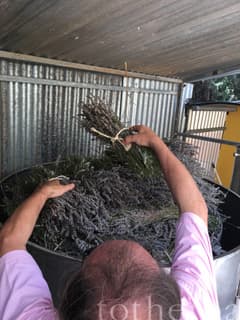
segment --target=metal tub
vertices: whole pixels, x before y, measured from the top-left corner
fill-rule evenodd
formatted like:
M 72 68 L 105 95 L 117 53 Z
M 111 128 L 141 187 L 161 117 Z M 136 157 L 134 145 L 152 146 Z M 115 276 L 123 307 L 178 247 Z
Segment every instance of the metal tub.
M 232 191 L 225 188 L 210 181 L 207 182 L 217 186 L 227 194 L 225 202 L 220 205 L 221 211 L 230 217 L 224 225 L 224 228 L 221 242 L 222 246 L 227 252 L 214 260 L 215 266 L 219 299 L 222 315 L 222 319 L 228 319 L 235 303 L 235 298 L 240 276 L 240 231 L 233 226 L 238 226 L 240 229 L 240 217 L 239 213 L 240 205 L 240 196 Z M 66 282 L 69 277 L 80 268 L 82 262 L 78 259 L 75 259 L 68 256 L 51 251 L 44 248 L 29 241 L 27 248 L 39 265 L 48 283 L 53 296 L 53 299 L 56 306 L 58 305 Z M 13 175 L 1 179 L 0 186 L 9 180 L 15 175 Z M 0 193 L 0 204 L 2 199 L 3 194 Z M 0 214 L 0 221 L 4 219 Z M 25 171 L 18 172 L 18 174 L 25 172 Z

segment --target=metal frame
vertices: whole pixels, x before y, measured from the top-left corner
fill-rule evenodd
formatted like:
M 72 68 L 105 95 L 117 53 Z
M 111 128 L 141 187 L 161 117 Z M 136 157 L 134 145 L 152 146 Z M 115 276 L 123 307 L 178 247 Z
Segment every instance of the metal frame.
M 235 158 L 233 170 L 233 172 L 231 184 L 231 189 L 237 192 L 238 193 L 240 193 L 240 144 L 236 147 L 236 151 L 233 155 Z
M 233 141 L 221 139 L 212 138 L 208 137 L 200 136 L 192 134 L 184 133 L 178 133 L 177 135 L 182 137 L 195 139 L 205 141 L 222 144 L 228 145 L 236 147 L 236 151 L 233 155 L 235 158 L 231 183 L 230 189 L 239 194 L 240 194 L 240 142 Z
M 194 139 L 203 140 L 205 141 L 217 143 L 229 145 L 237 147 L 240 147 L 240 142 L 233 141 L 229 140 L 219 139 L 208 137 L 200 136 L 192 134 L 184 133 L 178 133 L 178 136 L 181 136 L 190 138 Z
M 240 104 L 236 102 L 217 102 L 219 101 L 213 102 L 196 102 L 188 101 L 185 106 L 187 112 L 188 110 L 199 111 L 212 111 L 229 112 L 233 112 L 237 111 L 237 108 Z
M 232 112 L 236 111 L 236 107 L 240 103 L 229 103 L 229 105 L 225 103 L 215 102 L 208 103 L 200 102 L 201 103 L 188 101 L 185 106 L 185 113 L 186 119 L 185 123 L 184 132 L 178 133 L 177 134 L 185 139 L 187 138 L 210 142 L 210 143 L 214 143 L 222 145 L 223 144 L 235 147 L 236 151 L 233 155 L 235 158 L 233 169 L 231 184 L 230 188 L 235 192 L 240 194 L 240 142 L 209 137 L 201 135 L 203 133 L 207 133 L 220 131 L 224 131 L 225 127 L 200 128 L 187 130 L 188 126 L 189 118 L 189 112 L 190 110 L 198 112 L 199 111 L 214 111 Z
M 179 86 L 178 92 L 177 101 L 176 107 L 177 109 L 175 113 L 175 117 L 173 130 L 172 133 L 172 138 L 178 131 L 179 123 L 181 115 L 181 103 L 183 96 L 182 98 L 183 93 L 184 83 L 181 83 Z
M 185 132 L 186 134 L 201 133 L 208 132 L 217 131 L 221 131 L 225 130 L 225 127 L 215 127 L 213 128 L 196 129 L 192 129 Z

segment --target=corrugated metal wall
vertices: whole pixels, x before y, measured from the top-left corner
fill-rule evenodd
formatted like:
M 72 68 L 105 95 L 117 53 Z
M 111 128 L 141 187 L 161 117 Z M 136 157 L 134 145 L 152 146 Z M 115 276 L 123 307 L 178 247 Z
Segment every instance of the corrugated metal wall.
M 124 77 L 124 87 L 127 89 L 123 92 L 122 101 L 122 109 L 120 115 L 121 119 L 128 125 L 133 124 L 144 124 L 151 127 L 158 135 L 165 138 L 169 138 L 173 135 L 174 127 L 174 122 L 176 114 L 177 104 L 177 97 L 179 84 L 175 83 L 133 78 L 128 78 Z
M 64 158 L 70 155 L 78 155 L 87 156 L 91 154 L 93 149 L 97 153 L 101 152 L 102 146 L 91 137 L 81 126 L 79 122 L 80 104 L 85 101 L 89 95 L 101 97 L 104 101 L 112 106 L 114 111 L 120 116 L 122 121 L 127 125 L 143 123 L 150 126 L 162 137 L 170 137 L 173 132 L 176 112 L 179 83 L 132 78 L 76 70 L 7 60 L 2 59 L 0 63 L 0 171 L 1 177 L 20 169 L 44 162 L 52 161 L 58 158 Z

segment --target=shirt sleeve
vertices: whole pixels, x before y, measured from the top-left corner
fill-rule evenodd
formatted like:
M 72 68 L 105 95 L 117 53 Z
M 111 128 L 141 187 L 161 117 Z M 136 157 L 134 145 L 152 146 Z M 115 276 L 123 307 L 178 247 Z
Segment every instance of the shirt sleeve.
M 176 231 L 175 250 L 171 272 L 172 275 L 178 283 L 181 293 L 182 313 L 182 319 L 200 320 L 209 318 L 217 320 L 220 319 L 220 314 L 217 295 L 215 274 L 214 272 L 212 250 L 207 227 L 202 219 L 194 213 L 183 213 L 180 218 Z
M 32 319 L 45 320 L 54 320 L 59 318 L 53 305 L 51 295 L 47 284 L 38 266 L 30 254 L 24 250 L 15 250 L 6 254 L 0 258 L 0 320 L 28 320 Z

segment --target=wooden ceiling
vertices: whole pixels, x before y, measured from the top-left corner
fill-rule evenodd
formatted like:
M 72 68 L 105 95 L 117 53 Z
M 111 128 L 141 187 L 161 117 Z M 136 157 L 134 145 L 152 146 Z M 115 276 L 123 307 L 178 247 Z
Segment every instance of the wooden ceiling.
M 236 69 L 240 67 L 240 0 L 104 0 L 0 0 L 0 49 L 3 50 L 94 65 L 119 69 L 124 69 L 124 63 L 127 62 L 128 70 L 164 76 L 177 77 L 188 80 Z

